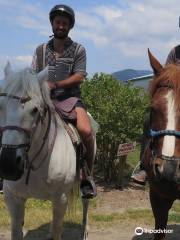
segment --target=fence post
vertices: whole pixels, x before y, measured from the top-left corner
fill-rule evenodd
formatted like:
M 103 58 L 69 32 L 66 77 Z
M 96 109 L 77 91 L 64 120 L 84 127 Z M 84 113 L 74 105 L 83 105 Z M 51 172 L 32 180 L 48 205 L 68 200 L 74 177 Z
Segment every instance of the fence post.
M 128 154 L 129 153 L 134 151 L 136 144 L 136 142 L 132 142 L 130 143 L 125 143 L 119 144 L 117 155 L 118 160 L 117 169 L 117 188 L 122 189 L 122 185 L 123 181 L 124 171 L 125 167 Z
M 127 155 L 122 155 L 124 156 L 119 156 L 118 158 L 117 173 L 117 183 L 116 185 L 118 189 L 122 189 L 123 187 L 123 183 L 124 171 L 126 163 L 127 157 Z

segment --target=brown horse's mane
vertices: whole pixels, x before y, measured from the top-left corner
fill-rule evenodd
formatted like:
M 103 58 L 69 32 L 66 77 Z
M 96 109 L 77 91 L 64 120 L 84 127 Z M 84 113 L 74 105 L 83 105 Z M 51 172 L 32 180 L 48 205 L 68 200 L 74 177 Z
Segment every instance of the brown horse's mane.
M 151 82 L 150 81 L 149 90 L 150 95 L 152 98 L 158 88 L 161 86 L 166 85 L 172 87 L 172 88 L 174 91 L 175 96 L 178 95 L 179 97 L 179 102 L 180 100 L 180 66 L 175 64 L 169 64 L 163 68 L 159 74 L 160 75 L 155 76 Z
M 156 75 L 150 83 L 149 88 L 149 93 L 152 100 L 153 98 L 153 97 L 157 90 L 158 89 L 162 86 L 168 86 L 170 87 L 168 88 L 173 90 L 174 99 L 176 103 L 176 110 L 179 114 L 180 112 L 180 66 L 176 64 L 170 64 L 166 66 L 165 66 L 158 75 Z

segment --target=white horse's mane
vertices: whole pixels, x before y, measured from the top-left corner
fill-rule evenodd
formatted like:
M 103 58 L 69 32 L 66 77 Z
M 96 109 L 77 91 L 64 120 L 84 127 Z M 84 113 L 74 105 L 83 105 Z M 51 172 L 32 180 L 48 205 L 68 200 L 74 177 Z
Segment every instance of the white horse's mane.
M 29 68 L 26 68 L 22 70 L 17 72 L 11 72 L 7 78 L 6 84 L 3 90 L 3 92 L 5 92 L 9 95 L 14 95 L 22 98 L 23 97 L 30 97 L 31 99 L 32 104 L 36 107 L 41 111 L 44 105 L 44 103 L 51 107 L 53 106 L 52 102 L 50 98 L 50 94 L 48 86 L 47 81 L 44 80 L 40 81 L 38 79 L 38 75 L 33 69 Z

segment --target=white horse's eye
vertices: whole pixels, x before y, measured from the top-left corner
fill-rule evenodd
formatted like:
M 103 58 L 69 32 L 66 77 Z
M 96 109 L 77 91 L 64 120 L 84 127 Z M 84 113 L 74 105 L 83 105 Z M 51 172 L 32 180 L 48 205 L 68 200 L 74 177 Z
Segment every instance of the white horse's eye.
M 31 112 L 32 115 L 36 114 L 38 111 L 39 110 L 35 107 L 34 107 Z

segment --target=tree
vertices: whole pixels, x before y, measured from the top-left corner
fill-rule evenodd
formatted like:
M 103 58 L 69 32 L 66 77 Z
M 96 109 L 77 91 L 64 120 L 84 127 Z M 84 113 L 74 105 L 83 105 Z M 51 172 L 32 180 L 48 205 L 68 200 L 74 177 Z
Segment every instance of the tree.
M 99 169 L 103 170 L 103 173 L 106 180 L 108 179 L 112 180 L 115 173 L 116 164 L 116 160 L 117 150 L 120 143 L 132 141 L 140 139 L 142 133 L 142 129 L 144 118 L 144 114 L 146 110 L 148 103 L 148 99 L 147 95 L 143 89 L 135 87 L 129 84 L 124 84 L 120 82 L 115 79 L 110 75 L 101 73 L 99 74 L 95 74 L 92 78 L 87 80 L 82 86 L 82 96 L 87 106 L 88 110 L 93 116 L 100 126 L 99 131 L 97 135 L 97 144 L 98 148 L 97 159 L 97 164 Z

